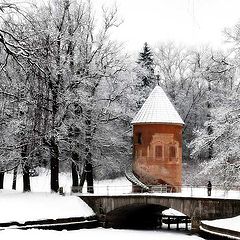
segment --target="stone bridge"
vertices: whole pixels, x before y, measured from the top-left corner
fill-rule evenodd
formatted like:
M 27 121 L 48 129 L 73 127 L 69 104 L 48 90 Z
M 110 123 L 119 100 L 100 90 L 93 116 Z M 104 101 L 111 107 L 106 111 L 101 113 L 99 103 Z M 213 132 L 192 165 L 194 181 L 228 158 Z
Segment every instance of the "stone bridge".
M 183 213 L 192 219 L 192 229 L 198 229 L 201 220 L 208 220 L 232 217 L 240 215 L 240 199 L 234 199 L 206 198 L 171 196 L 165 196 L 146 194 L 129 194 L 112 196 L 102 195 L 94 195 L 87 194 L 78 196 L 89 205 L 95 212 L 98 216 L 100 220 L 106 224 L 106 226 L 127 227 L 144 226 L 151 221 L 165 209 L 172 208 Z

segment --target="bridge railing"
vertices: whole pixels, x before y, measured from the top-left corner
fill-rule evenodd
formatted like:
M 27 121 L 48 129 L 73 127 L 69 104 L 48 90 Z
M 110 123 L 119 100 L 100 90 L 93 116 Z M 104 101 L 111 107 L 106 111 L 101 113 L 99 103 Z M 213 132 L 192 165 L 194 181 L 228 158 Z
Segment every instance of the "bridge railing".
M 81 189 L 77 187 L 73 188 L 71 193 L 84 194 L 88 194 L 88 191 L 93 192 L 97 195 L 111 195 L 134 194 L 142 194 L 163 195 L 191 197 L 204 197 L 223 198 L 240 199 L 240 186 L 235 186 L 230 189 L 225 189 L 221 186 L 217 185 L 212 185 L 211 196 L 208 195 L 207 187 L 202 185 L 184 185 L 172 187 L 168 185 L 148 185 L 149 190 L 147 191 L 131 184 L 127 185 L 94 185 L 94 187 L 84 187 Z M 132 192 L 135 187 L 140 190 L 137 192 Z M 176 193 L 176 189 L 180 191 Z

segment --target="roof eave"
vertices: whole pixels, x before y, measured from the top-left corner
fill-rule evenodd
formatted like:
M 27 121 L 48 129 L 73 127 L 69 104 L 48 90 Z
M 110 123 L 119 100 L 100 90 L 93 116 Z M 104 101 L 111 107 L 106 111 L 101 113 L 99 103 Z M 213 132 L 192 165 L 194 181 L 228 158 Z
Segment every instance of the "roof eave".
M 182 126 L 186 124 L 184 123 L 177 122 L 179 123 L 173 122 L 131 122 L 131 125 L 138 125 L 149 124 L 149 125 L 153 124 L 157 124 L 172 125 L 178 125 Z

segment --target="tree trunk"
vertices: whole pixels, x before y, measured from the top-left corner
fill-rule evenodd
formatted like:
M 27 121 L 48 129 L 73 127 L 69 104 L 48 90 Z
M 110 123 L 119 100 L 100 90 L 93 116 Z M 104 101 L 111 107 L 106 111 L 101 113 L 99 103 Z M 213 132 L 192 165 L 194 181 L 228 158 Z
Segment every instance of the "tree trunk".
M 30 169 L 28 165 L 26 163 L 23 168 L 23 192 L 29 192 L 31 191 L 30 182 L 29 169 Z
M 17 174 L 18 167 L 17 165 L 14 169 L 13 175 L 13 179 L 12 188 L 14 190 L 16 190 Z
M 3 189 L 4 179 L 4 172 L 0 172 L 0 189 Z
M 22 167 L 23 173 L 23 192 L 27 192 L 31 191 L 30 185 L 30 181 L 29 170 L 30 169 L 29 166 L 27 158 L 27 145 L 24 145 L 22 148 L 21 155 L 23 163 Z
M 51 178 L 50 183 L 52 192 L 58 192 L 59 188 L 59 181 L 58 177 L 59 171 L 59 150 L 58 145 L 56 141 L 56 130 L 57 132 L 56 125 L 56 121 L 59 111 L 60 104 L 59 103 L 59 96 L 61 88 L 62 83 L 61 60 L 60 54 L 61 52 L 61 29 L 59 29 L 59 33 L 57 38 L 56 47 L 57 45 L 56 60 L 57 74 L 56 79 L 53 79 L 49 82 L 52 95 L 52 135 L 50 141 L 50 160 Z
M 209 144 L 208 149 L 208 160 L 211 160 L 213 156 L 213 145 L 212 140 Z M 211 116 L 210 111 L 212 106 L 209 98 L 207 101 L 207 107 L 208 111 L 207 116 L 208 121 L 212 120 L 211 119 Z M 213 129 L 210 123 L 207 127 L 207 132 L 209 136 L 213 134 Z M 208 83 L 208 89 L 210 95 L 211 88 L 211 84 L 209 80 Z
M 52 136 L 50 142 L 50 161 L 51 177 L 51 181 L 50 186 L 51 184 L 51 190 L 54 192 L 58 192 L 59 186 L 59 175 L 58 177 L 59 169 L 59 151 L 58 146 L 57 144 L 54 136 Z
M 213 156 L 213 145 L 212 140 L 209 144 L 208 149 L 208 159 L 211 160 Z M 212 135 L 213 134 L 213 130 L 211 125 L 208 125 L 207 129 L 208 135 Z
M 78 180 L 79 182 L 78 175 L 78 168 L 77 164 L 79 160 L 79 155 L 75 152 L 73 150 L 72 155 L 72 160 L 73 158 L 72 165 L 72 185 L 73 187 L 77 187 L 78 185 Z
M 82 192 L 82 189 L 84 185 L 85 179 L 86 181 L 86 166 L 84 165 L 82 173 L 80 179 L 80 181 L 79 185 L 81 188 L 80 192 Z
M 85 163 L 80 181 L 80 187 L 83 187 L 85 180 L 87 181 L 87 192 L 90 193 L 94 193 L 93 180 L 93 174 L 92 159 L 91 148 L 92 140 L 91 115 L 92 114 L 91 110 L 88 110 L 86 116 L 87 114 L 87 117 L 85 121 L 86 125 L 85 139 L 85 143 L 86 147 L 85 148 Z
M 93 169 L 92 164 L 91 162 L 87 162 L 86 165 L 86 174 L 87 188 L 87 192 L 90 193 L 94 193 L 93 182 Z
M 85 167 L 87 186 L 87 192 L 90 193 L 94 193 L 93 182 L 93 176 L 92 157 L 91 149 L 92 141 L 92 129 L 91 125 L 92 123 L 91 119 L 92 111 L 90 110 L 88 110 L 86 116 L 87 114 L 86 125 L 85 141 L 86 145 L 85 151 L 86 163 Z

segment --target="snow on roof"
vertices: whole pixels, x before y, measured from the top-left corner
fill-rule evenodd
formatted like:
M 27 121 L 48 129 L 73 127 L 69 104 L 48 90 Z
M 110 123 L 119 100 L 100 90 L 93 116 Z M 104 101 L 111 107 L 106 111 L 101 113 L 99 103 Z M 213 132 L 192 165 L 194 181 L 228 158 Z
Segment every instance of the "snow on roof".
M 180 116 L 172 104 L 163 90 L 160 86 L 156 86 L 151 93 L 131 123 L 133 124 L 144 123 L 161 123 L 180 124 L 184 124 L 184 123 Z

